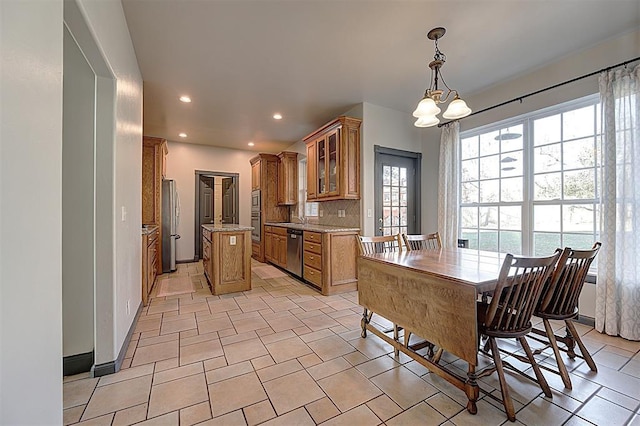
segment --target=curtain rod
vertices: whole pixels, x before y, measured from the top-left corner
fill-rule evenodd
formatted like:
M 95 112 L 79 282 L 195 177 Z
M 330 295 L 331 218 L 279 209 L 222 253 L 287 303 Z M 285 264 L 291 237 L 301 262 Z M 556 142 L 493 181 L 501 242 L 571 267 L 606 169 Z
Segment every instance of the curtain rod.
M 455 121 L 459 121 L 465 118 L 491 110 L 518 101 L 522 103 L 523 99 L 530 97 L 555 88 L 587 78 L 618 67 L 625 66 L 630 63 L 640 60 L 640 56 L 632 59 L 586 74 L 536 91 L 512 99 L 474 112 L 467 116 L 457 120 L 452 120 L 439 124 L 438 123 L 438 128 L 449 124 Z

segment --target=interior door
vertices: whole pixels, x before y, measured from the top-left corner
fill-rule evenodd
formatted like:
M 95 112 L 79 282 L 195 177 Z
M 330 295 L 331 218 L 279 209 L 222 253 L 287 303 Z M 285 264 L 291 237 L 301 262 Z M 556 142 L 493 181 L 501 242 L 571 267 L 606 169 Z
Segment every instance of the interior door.
M 235 210 L 236 203 L 235 201 L 235 197 L 234 178 L 230 177 L 222 179 L 222 224 L 232 224 L 237 223 L 237 214 Z
M 199 185 L 199 198 L 200 200 L 198 216 L 198 229 L 201 229 L 201 224 L 207 224 L 214 223 L 214 178 L 210 176 L 200 176 Z M 198 253 L 202 254 L 202 237 L 196 239 L 196 243 L 198 246 Z
M 419 208 L 420 204 L 420 168 L 421 154 L 380 147 L 375 146 L 375 155 L 375 231 L 375 235 L 394 235 L 400 233 L 414 234 L 421 233 Z

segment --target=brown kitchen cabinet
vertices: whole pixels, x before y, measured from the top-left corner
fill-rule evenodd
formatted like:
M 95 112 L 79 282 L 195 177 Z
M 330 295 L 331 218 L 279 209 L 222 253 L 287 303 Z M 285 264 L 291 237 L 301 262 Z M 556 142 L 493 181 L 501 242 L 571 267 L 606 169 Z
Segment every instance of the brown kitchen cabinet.
M 307 149 L 307 201 L 321 201 L 355 199 L 360 199 L 360 130 L 361 120 L 352 117 L 340 116 L 304 138 Z
M 167 143 L 165 139 L 153 137 L 143 136 L 142 159 L 142 224 L 147 226 L 152 225 L 158 226 L 158 236 L 156 244 L 157 256 L 157 261 L 156 270 L 158 274 L 162 273 L 162 181 L 166 174 L 166 157 L 168 153 Z
M 304 279 L 319 289 L 323 295 L 328 295 L 357 290 L 357 269 L 356 260 L 358 255 L 357 250 L 357 232 L 351 231 L 322 233 L 318 232 L 304 231 L 303 238 L 303 275 Z
M 298 153 L 285 151 L 278 154 L 279 161 L 278 166 L 278 180 L 277 197 L 278 205 L 295 205 L 298 201 Z
M 157 246 L 159 227 L 155 226 L 143 228 L 142 241 L 142 301 L 144 305 L 147 305 L 150 293 L 156 280 L 157 274 L 158 253 Z
M 252 188 L 260 191 L 260 213 L 261 240 L 252 242 L 252 257 L 261 262 L 265 262 L 265 223 L 272 222 L 288 222 L 290 214 L 289 205 L 278 205 L 278 171 L 280 159 L 277 155 L 261 153 L 250 160 L 252 171 Z
M 265 226 L 265 259 L 266 261 L 283 268 L 286 268 L 287 264 L 287 229 L 279 227 Z

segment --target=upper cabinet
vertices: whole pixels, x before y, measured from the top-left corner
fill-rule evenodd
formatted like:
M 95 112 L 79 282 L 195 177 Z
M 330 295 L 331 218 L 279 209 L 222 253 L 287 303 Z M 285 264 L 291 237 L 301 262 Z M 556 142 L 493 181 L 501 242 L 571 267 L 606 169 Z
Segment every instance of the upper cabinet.
M 361 120 L 356 118 L 341 116 L 304 138 L 307 149 L 307 199 L 313 201 L 322 201 L 352 199 L 360 199 L 360 130 Z
M 277 201 L 278 205 L 293 205 L 297 204 L 298 198 L 298 160 L 297 162 L 298 153 L 294 152 L 282 152 L 278 154 L 279 161 L 278 166 L 278 176 Z

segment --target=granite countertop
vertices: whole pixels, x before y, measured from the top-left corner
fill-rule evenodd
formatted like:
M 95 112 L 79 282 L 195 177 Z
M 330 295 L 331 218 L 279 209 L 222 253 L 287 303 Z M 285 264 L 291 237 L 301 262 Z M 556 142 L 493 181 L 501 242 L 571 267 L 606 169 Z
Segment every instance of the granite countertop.
M 254 227 L 241 225 L 237 224 L 203 224 L 202 227 L 212 232 L 217 232 L 240 231 L 250 231 L 254 229 Z
M 143 225 L 141 231 L 141 235 L 147 235 L 157 230 L 158 230 L 159 226 L 157 225 Z
M 330 225 L 307 224 L 297 223 L 265 223 L 265 225 L 295 229 L 305 231 L 310 231 L 323 233 L 340 232 L 359 232 L 359 228 L 342 227 Z

